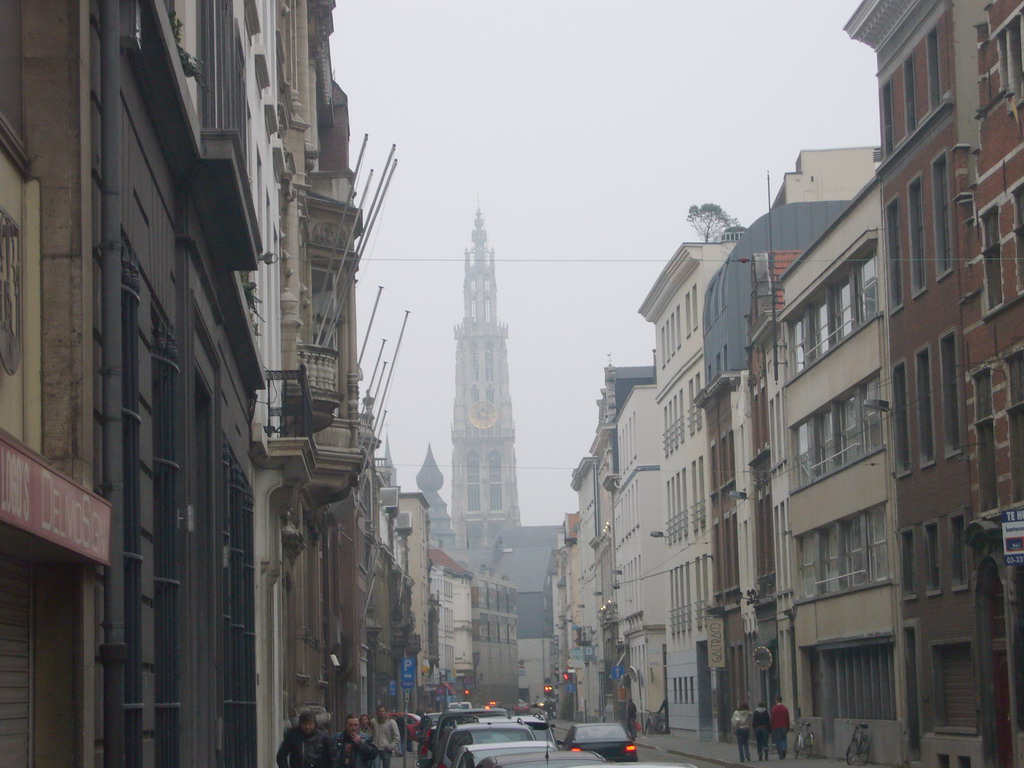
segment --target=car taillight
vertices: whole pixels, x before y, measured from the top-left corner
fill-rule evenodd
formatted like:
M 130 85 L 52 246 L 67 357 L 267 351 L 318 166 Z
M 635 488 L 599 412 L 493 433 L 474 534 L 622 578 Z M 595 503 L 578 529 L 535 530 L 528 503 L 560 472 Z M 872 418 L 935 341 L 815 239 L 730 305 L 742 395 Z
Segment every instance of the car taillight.
M 570 751 L 579 752 L 580 752 L 583 750 L 579 747 L 572 747 Z
M 637 748 L 636 745 L 632 744 L 627 744 L 624 748 L 625 753 L 626 752 L 635 752 Z

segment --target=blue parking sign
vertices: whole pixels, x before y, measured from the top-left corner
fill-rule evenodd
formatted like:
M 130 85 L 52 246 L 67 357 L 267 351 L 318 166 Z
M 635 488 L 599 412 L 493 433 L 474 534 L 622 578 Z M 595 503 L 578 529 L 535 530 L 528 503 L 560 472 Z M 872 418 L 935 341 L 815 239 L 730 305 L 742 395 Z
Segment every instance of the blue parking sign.
M 401 661 L 400 671 L 401 683 L 403 688 L 411 689 L 415 686 L 416 672 L 416 659 L 413 657 L 404 657 Z
M 389 692 L 389 695 L 393 696 L 397 694 L 397 686 L 395 680 L 390 680 L 388 688 Z

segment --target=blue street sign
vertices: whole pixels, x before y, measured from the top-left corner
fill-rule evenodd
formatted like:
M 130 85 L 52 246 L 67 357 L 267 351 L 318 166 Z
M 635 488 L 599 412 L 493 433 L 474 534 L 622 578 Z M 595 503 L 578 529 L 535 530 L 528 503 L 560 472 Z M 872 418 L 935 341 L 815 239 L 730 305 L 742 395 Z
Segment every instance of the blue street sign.
M 575 693 L 576 689 L 576 684 L 570 682 L 565 684 L 566 693 Z
M 400 672 L 401 682 L 402 688 L 410 689 L 415 686 L 416 670 L 416 659 L 413 657 L 404 657 L 401 661 Z
M 389 695 L 393 696 L 397 694 L 397 686 L 395 680 L 390 680 L 388 689 L 389 691 Z
M 610 674 L 611 679 L 615 680 L 619 680 L 623 678 L 625 671 L 624 666 L 620 665 L 615 665 L 611 667 Z

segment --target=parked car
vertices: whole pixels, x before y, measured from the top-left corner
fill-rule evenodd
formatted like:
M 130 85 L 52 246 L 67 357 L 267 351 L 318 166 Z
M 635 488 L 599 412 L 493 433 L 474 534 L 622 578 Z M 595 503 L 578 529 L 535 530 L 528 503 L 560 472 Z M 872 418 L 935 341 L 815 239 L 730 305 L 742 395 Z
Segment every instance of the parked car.
M 451 768 L 475 768 L 483 759 L 496 759 L 526 755 L 542 759 L 546 752 L 553 755 L 570 754 L 575 755 L 579 753 L 559 752 L 555 746 L 542 741 L 521 741 L 519 742 L 509 742 L 470 744 L 460 748 L 453 759 Z
M 586 723 L 571 726 L 563 741 L 563 748 L 572 751 L 593 751 L 609 761 L 624 762 L 634 762 L 638 761 L 636 744 L 629 736 L 624 727 L 618 723 Z
M 481 715 L 489 717 L 498 717 L 507 716 L 507 712 L 502 709 L 491 709 L 477 708 L 471 709 L 460 708 L 453 710 L 449 709 L 442 713 L 430 717 L 434 719 L 425 738 L 421 738 L 420 749 L 420 758 L 433 757 L 434 751 L 439 734 L 443 734 L 445 730 L 460 724 L 478 722 Z
M 517 752 L 503 751 L 498 753 L 486 756 L 479 760 L 474 768 L 580 768 L 606 763 L 602 757 L 593 752 L 585 751 L 531 751 Z
M 473 707 L 471 702 L 467 701 L 460 701 L 458 702 L 453 702 L 448 705 L 448 710 L 453 710 L 472 709 Z
M 512 710 L 514 715 L 519 715 L 530 714 L 531 709 L 531 705 L 523 700 L 519 700 Z
M 433 756 L 428 765 L 420 765 L 419 768 L 451 768 L 453 759 L 460 748 L 470 744 L 490 744 L 502 742 L 537 742 L 536 732 L 528 726 L 505 720 L 488 720 L 481 722 L 459 724 L 451 728 L 444 728 L 439 734 Z
M 420 720 L 417 736 L 418 746 L 418 758 L 430 757 L 429 744 L 429 737 L 440 713 L 430 713 L 424 715 Z
M 532 715 L 516 716 L 505 714 L 503 710 L 491 710 L 477 715 L 478 721 L 483 722 L 502 721 L 519 723 L 530 727 L 536 732 L 538 740 L 547 740 L 554 744 L 556 743 L 552 727 L 546 718 Z

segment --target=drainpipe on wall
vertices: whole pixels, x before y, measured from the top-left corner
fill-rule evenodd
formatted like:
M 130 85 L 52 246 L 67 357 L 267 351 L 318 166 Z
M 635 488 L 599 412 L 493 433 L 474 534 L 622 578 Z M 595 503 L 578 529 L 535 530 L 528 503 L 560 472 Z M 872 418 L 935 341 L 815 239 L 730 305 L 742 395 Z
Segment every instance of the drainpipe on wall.
M 103 635 L 100 653 L 103 669 L 103 712 L 104 768 L 124 768 L 125 732 L 124 712 L 126 651 L 124 618 L 123 517 L 122 373 L 121 291 L 122 251 L 120 217 L 122 174 L 120 164 L 121 135 L 120 120 L 120 0 L 101 0 L 100 117 L 101 163 L 101 320 L 102 352 L 101 371 L 102 403 L 102 491 L 111 505 L 110 548 L 110 566 L 105 569 Z

